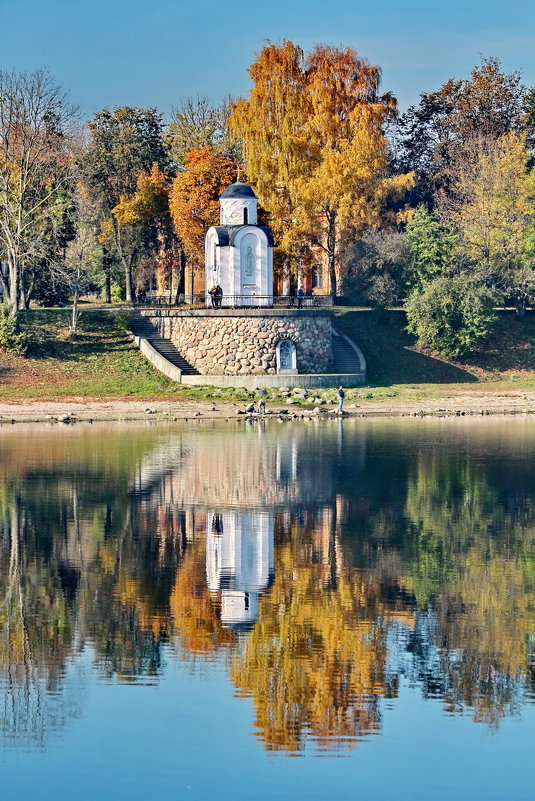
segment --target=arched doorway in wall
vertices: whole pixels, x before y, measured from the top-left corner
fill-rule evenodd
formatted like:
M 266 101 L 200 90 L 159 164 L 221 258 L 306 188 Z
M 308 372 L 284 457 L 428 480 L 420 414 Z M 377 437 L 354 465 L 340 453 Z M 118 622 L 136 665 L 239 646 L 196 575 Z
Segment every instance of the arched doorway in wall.
M 276 348 L 276 358 L 277 374 L 297 374 L 296 347 L 294 342 L 289 339 L 285 339 L 278 342 Z

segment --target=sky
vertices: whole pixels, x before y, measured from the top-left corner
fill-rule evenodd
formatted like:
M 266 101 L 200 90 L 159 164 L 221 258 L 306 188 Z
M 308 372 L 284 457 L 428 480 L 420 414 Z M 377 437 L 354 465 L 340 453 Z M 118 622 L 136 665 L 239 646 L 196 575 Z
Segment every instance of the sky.
M 167 116 L 186 97 L 203 96 L 216 103 L 228 96 L 246 95 L 250 85 L 247 69 L 267 38 L 274 43 L 287 38 L 307 49 L 319 42 L 352 47 L 383 70 L 382 90 L 394 92 L 402 109 L 418 101 L 420 92 L 437 90 L 449 77 L 465 78 L 482 57 L 498 56 L 507 72 L 521 70 L 527 85 L 535 85 L 535 3 L 531 0 L 449 0 L 444 4 L 431 0 L 383 0 L 379 2 L 355 0 L 197 0 L 0 0 L 0 70 L 25 71 L 45 66 L 68 91 L 71 100 L 87 118 L 100 108 L 126 105 L 157 108 Z

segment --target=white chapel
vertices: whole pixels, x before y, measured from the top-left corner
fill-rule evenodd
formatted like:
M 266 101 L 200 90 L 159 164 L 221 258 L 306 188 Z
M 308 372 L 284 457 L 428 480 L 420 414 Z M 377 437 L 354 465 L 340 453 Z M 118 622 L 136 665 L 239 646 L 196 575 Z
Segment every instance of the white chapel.
M 245 305 L 271 305 L 273 293 L 273 237 L 270 227 L 257 225 L 257 210 L 258 200 L 252 188 L 244 183 L 238 181 L 225 189 L 220 197 L 220 225 L 213 226 L 207 231 L 205 239 L 205 288 L 207 305 L 211 305 L 210 288 L 219 286 L 222 291 L 221 306 Z M 254 302 L 253 297 L 259 298 Z

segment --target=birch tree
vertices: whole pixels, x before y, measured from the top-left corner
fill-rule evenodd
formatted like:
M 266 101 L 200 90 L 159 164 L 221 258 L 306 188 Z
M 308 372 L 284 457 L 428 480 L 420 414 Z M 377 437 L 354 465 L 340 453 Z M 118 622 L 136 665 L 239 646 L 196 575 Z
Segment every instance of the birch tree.
M 323 250 L 327 255 L 332 295 L 337 294 L 341 273 L 339 255 L 341 237 L 350 228 L 358 234 L 379 223 L 382 204 L 389 193 L 403 193 L 413 182 L 412 174 L 390 177 L 388 173 L 388 145 L 384 132 L 386 121 L 395 112 L 396 102 L 390 94 L 379 96 L 380 71 L 350 48 L 339 48 L 317 45 L 308 56 L 290 41 L 278 45 L 268 44 L 259 55 L 249 71 L 254 84 L 249 99 L 237 103 L 230 121 L 234 134 L 242 139 L 248 177 L 256 188 L 262 204 L 270 214 L 273 229 L 283 237 L 283 246 L 290 249 L 307 240 Z
M 49 251 L 50 216 L 60 194 L 70 185 L 72 160 L 69 148 L 69 127 L 75 115 L 75 109 L 70 106 L 62 89 L 46 71 L 37 70 L 32 73 L 0 73 L 0 257 L 5 266 L 0 272 L 0 280 L 9 308 L 14 315 L 28 303 L 32 287 L 32 272 L 35 266 Z

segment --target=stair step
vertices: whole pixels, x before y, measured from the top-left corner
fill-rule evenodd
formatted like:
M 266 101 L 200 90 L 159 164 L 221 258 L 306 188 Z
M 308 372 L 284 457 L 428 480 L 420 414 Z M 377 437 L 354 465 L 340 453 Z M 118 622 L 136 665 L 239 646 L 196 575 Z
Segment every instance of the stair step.
M 151 346 L 169 362 L 180 369 L 186 375 L 198 375 L 199 371 L 184 358 L 171 341 L 161 336 L 156 328 L 149 322 L 145 319 L 138 317 L 134 317 L 131 327 L 132 332 L 137 336 L 147 340 Z

